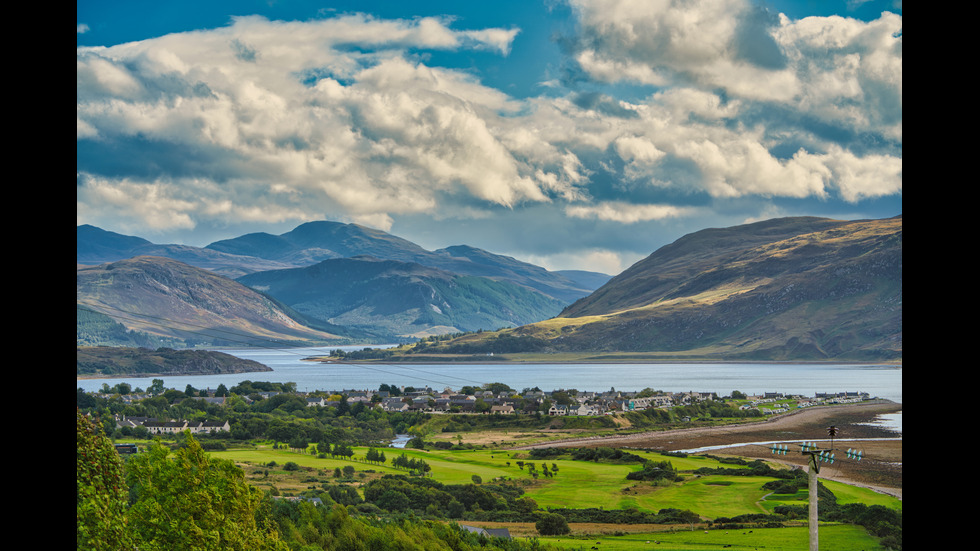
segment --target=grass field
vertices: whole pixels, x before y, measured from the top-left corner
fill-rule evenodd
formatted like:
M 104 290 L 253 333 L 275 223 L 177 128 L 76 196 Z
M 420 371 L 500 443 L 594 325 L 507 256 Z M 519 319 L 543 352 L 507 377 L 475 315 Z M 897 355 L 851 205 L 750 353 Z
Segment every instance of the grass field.
M 540 541 L 559 549 L 576 550 L 588 550 L 596 548 L 602 551 L 631 551 L 647 549 L 661 551 L 703 551 L 727 549 L 733 551 L 798 551 L 808 549 L 809 536 L 808 527 L 795 527 L 735 530 L 703 530 L 628 534 L 620 536 L 542 537 Z M 820 548 L 838 551 L 882 551 L 882 547 L 861 527 L 838 524 L 828 524 L 820 526 L 819 537 Z
M 421 458 L 430 465 L 432 479 L 447 484 L 468 484 L 476 474 L 487 484 L 501 478 L 519 484 L 540 508 L 593 508 L 616 509 L 632 508 L 653 512 L 666 508 L 690 510 L 706 518 L 770 512 L 779 504 L 807 504 L 806 489 L 790 495 L 771 495 L 761 486 L 774 478 L 711 475 L 699 476 L 691 472 L 699 467 L 717 467 L 740 468 L 703 456 L 671 457 L 649 452 L 636 452 L 654 461 L 669 460 L 685 480 L 667 485 L 656 485 L 649 482 L 626 480 L 626 474 L 639 468 L 638 464 L 613 464 L 563 459 L 534 460 L 525 453 L 497 450 L 455 450 L 435 451 L 384 449 L 389 463 L 379 465 L 356 461 L 365 455 L 367 448 L 355 448 L 355 461 L 326 458 L 269 448 L 212 452 L 213 456 L 231 460 L 243 465 L 252 482 L 259 486 L 275 486 L 283 493 L 297 492 L 309 488 L 312 480 L 320 484 L 331 482 L 332 471 L 338 467 L 353 466 L 358 474 L 353 483 L 366 481 L 387 474 L 406 474 L 403 470 L 390 467 L 391 459 L 402 453 L 411 458 Z M 866 489 L 825 480 L 824 484 L 838 497 L 839 503 L 863 503 L 867 505 L 880 505 L 901 510 L 901 500 Z M 559 467 L 556 476 L 533 478 L 526 464 L 520 469 L 517 461 L 535 462 L 537 472 L 542 473 L 542 463 Z M 313 470 L 288 473 L 281 469 L 287 461 Z M 274 461 L 278 466 L 272 469 L 262 467 Z

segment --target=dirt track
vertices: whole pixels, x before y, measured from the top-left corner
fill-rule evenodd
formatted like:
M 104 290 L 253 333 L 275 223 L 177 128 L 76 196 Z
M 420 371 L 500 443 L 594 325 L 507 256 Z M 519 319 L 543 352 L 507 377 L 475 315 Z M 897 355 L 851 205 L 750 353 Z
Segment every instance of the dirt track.
M 821 467 L 820 477 L 873 488 L 879 491 L 901 497 L 902 481 L 902 447 L 901 434 L 866 424 L 872 421 L 877 415 L 901 411 L 901 405 L 890 402 L 872 402 L 849 405 L 816 407 L 778 416 L 764 422 L 742 425 L 657 431 L 607 437 L 570 439 L 522 448 L 545 447 L 597 447 L 602 446 L 625 447 L 674 451 L 726 445 L 731 447 L 708 452 L 717 455 L 736 455 L 744 457 L 756 457 L 806 467 L 806 457 L 799 453 L 789 453 L 784 456 L 774 456 L 768 446 L 748 444 L 753 442 L 815 440 L 828 439 L 827 427 L 834 426 L 839 430 L 834 446 L 838 459 L 834 464 Z M 845 459 L 844 452 L 849 447 L 856 447 L 865 451 L 865 457 L 861 462 Z M 895 440 L 848 442 L 854 438 L 899 438 Z

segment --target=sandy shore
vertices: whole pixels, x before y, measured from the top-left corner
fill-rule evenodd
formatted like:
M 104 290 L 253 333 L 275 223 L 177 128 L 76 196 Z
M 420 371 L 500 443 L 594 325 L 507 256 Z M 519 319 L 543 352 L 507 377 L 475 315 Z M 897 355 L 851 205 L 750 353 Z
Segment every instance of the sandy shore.
M 751 444 L 756 442 L 812 440 L 819 441 L 828 439 L 827 427 L 834 426 L 839 430 L 834 446 L 838 459 L 834 464 L 821 467 L 820 477 L 866 487 L 901 498 L 902 482 L 902 443 L 900 434 L 870 424 L 878 415 L 901 411 L 901 404 L 882 401 L 849 405 L 813 407 L 774 417 L 764 422 L 742 425 L 646 432 L 626 435 L 590 438 L 572 438 L 518 449 L 527 449 L 538 447 L 626 447 L 672 451 L 687 450 L 710 446 L 729 446 L 704 453 L 760 458 L 806 468 L 806 457 L 797 452 L 775 457 L 767 445 Z M 865 458 L 860 461 L 846 459 L 844 453 L 849 446 L 864 450 Z M 830 446 L 829 442 L 820 442 L 821 446 Z M 885 439 L 855 441 L 850 439 Z

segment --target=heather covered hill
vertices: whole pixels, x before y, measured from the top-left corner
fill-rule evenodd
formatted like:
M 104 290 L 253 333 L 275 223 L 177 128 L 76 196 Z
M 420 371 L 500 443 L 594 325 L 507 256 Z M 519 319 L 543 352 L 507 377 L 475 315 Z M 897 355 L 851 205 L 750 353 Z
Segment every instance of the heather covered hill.
M 817 218 L 785 218 L 721 229 L 708 229 L 684 237 L 660 249 L 611 280 L 589 296 L 570 305 L 556 318 L 495 334 L 472 335 L 444 344 L 442 350 L 456 352 L 502 351 L 500 343 L 508 343 L 525 351 L 623 352 L 658 353 L 661 357 L 769 360 L 832 360 L 876 361 L 901 359 L 902 350 L 902 216 L 881 220 L 842 221 Z
M 275 343 L 279 344 L 338 343 L 350 336 L 327 324 L 315 326 L 273 299 L 228 278 L 167 258 L 143 256 L 92 267 L 81 266 L 77 270 L 77 302 L 81 307 L 105 314 L 130 330 L 152 335 L 195 343 L 238 345 Z

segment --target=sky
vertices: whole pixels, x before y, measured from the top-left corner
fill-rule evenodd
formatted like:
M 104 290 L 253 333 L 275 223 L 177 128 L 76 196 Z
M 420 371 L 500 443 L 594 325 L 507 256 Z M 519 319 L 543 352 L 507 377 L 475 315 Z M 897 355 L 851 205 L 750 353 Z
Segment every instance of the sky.
M 203 245 L 253 232 L 284 233 L 307 221 L 324 220 L 359 224 L 393 233 L 431 250 L 467 244 L 555 270 L 576 269 L 615 274 L 689 232 L 787 216 L 819 216 L 846 220 L 890 217 L 902 214 L 902 9 L 900 0 L 501 0 L 491 2 L 364 0 L 77 1 L 76 221 L 162 244 Z

